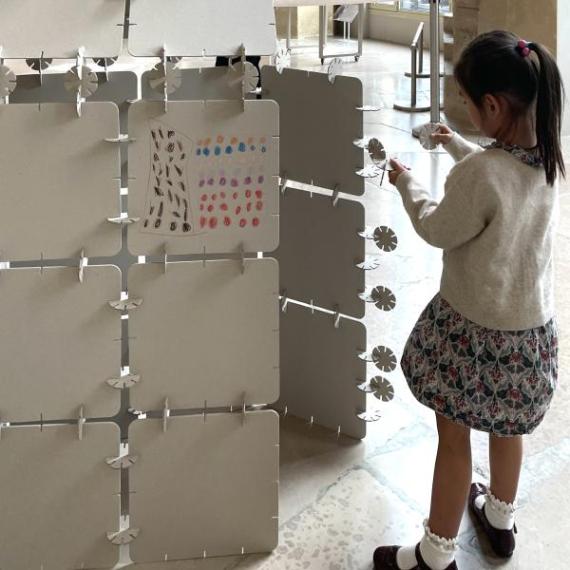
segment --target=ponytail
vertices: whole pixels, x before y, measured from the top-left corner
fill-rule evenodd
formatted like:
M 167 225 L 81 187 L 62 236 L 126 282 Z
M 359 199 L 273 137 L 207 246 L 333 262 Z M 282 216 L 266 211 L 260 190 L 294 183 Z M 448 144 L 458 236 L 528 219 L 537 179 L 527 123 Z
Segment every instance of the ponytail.
M 554 59 L 548 50 L 538 43 L 530 43 L 527 47 L 537 55 L 539 65 L 533 62 L 538 78 L 538 91 L 536 105 L 536 131 L 540 155 L 543 161 L 546 173 L 547 181 L 552 186 L 559 175 L 565 176 L 566 172 L 561 144 L 561 134 L 563 110 L 565 95 L 563 83 L 559 69 Z
M 486 94 L 503 95 L 510 102 L 513 119 L 536 109 L 536 132 L 540 157 L 544 165 L 548 185 L 553 185 L 558 177 L 566 174 L 561 145 L 561 131 L 564 100 L 564 87 L 560 72 L 554 59 L 548 50 L 538 43 L 528 43 L 512 33 L 498 30 L 480 35 L 467 46 L 456 65 L 454 73 L 459 84 L 473 102 L 481 109 Z

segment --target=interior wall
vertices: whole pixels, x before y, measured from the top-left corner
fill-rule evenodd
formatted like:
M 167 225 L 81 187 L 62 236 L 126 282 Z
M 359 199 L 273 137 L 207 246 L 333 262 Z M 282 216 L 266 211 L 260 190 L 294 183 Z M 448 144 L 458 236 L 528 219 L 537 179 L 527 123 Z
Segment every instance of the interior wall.
M 566 0 L 542 0 L 538 3 L 534 0 L 479 0 L 479 21 L 478 32 L 482 33 L 496 29 L 507 29 L 527 40 L 541 43 L 548 47 L 556 57 L 566 84 L 570 85 L 570 15 L 570 2 Z M 566 110 L 563 128 L 563 135 L 570 135 L 570 113 Z
M 291 19 L 291 30 L 293 38 L 318 37 L 319 33 L 319 6 L 301 6 L 293 8 L 278 8 L 275 10 L 276 14 L 277 34 L 279 38 L 285 38 L 287 34 L 289 11 L 292 10 Z M 329 33 L 332 33 L 332 9 L 329 9 Z
M 430 30 L 429 29 L 429 14 L 405 14 L 383 10 L 368 9 L 368 36 L 372 39 L 405 45 L 410 45 L 419 24 L 422 20 L 425 24 L 424 41 L 424 46 L 429 47 Z
M 570 2 L 567 0 L 559 0 L 558 4 L 557 31 L 557 44 L 558 62 L 567 90 L 570 90 Z M 570 135 L 570 113 L 567 102 L 563 125 L 563 133 L 566 137 Z
M 513 32 L 530 41 L 537 41 L 547 46 L 553 53 L 557 53 L 557 30 L 558 6 L 562 7 L 568 5 L 568 0 L 542 0 L 538 2 L 534 0 L 480 0 L 479 13 L 479 34 L 496 29 L 505 29 Z

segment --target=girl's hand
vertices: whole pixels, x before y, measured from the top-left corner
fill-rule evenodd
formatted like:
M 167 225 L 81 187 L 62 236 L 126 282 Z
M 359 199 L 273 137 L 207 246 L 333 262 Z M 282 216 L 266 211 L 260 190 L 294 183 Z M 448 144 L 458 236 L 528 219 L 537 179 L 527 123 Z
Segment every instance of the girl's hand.
M 435 143 L 445 145 L 450 142 L 454 135 L 454 131 L 450 129 L 447 125 L 441 124 L 437 124 L 437 130 L 430 136 Z
M 397 180 L 402 173 L 411 170 L 396 159 L 390 159 L 390 164 L 393 170 L 389 171 L 389 179 L 391 184 L 396 185 Z

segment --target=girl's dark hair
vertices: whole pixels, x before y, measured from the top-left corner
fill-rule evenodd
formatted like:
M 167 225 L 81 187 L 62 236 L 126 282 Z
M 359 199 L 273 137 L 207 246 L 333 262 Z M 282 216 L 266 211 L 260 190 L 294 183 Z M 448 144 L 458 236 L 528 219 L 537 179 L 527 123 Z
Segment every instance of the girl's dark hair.
M 485 94 L 502 95 L 510 102 L 514 119 L 528 112 L 536 102 L 536 130 L 539 152 L 545 168 L 547 181 L 550 185 L 554 184 L 559 174 L 565 176 L 565 167 L 561 145 L 561 130 L 564 99 L 564 87 L 560 72 L 554 58 L 546 48 L 537 43 L 521 43 L 520 38 L 507 31 L 494 31 L 482 35 L 473 40 L 463 52 L 455 69 L 455 77 L 458 83 L 475 105 L 481 108 Z

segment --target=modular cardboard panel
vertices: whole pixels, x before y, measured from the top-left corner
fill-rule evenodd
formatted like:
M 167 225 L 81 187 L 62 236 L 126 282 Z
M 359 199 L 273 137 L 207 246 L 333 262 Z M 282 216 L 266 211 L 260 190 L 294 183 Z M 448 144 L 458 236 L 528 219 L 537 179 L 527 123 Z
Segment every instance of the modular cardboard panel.
M 357 234 L 365 227 L 365 212 L 362 204 L 347 200 L 339 200 L 334 206 L 331 197 L 288 188 L 281 198 L 280 208 L 282 219 L 279 249 L 274 253 L 280 264 L 280 292 L 287 297 L 308 303 L 312 301 L 319 307 L 360 318 L 364 316 L 365 304 L 358 296 L 365 288 L 365 272 L 356 266 L 365 259 L 365 241 Z
M 42 54 L 46 58 L 76 58 L 79 48 L 83 47 L 85 57 L 118 57 L 121 52 L 125 11 L 125 0 L 83 0 L 79 3 L 75 0 L 1 0 L 0 5 L 0 45 L 3 47 L 1 57 L 21 59 L 28 58 L 40 58 Z
M 77 425 L 33 427 L 12 427 L 3 429 L 0 450 L 0 500 L 3 515 L 0 519 L 0 568 L 8 570 L 28 570 L 32 569 L 55 570 L 87 568 L 111 568 L 118 562 L 118 547 L 107 540 L 106 532 L 117 532 L 120 510 L 120 471 L 109 468 L 105 459 L 119 455 L 119 429 L 113 424 L 89 424 L 84 427 L 83 440 L 79 439 Z
M 129 136 L 133 141 L 129 147 L 129 173 L 131 180 L 129 199 L 129 215 L 141 220 L 129 227 L 129 250 L 135 255 L 236 253 L 242 249 L 249 252 L 274 250 L 278 243 L 278 107 L 273 101 L 247 101 L 171 102 L 166 113 L 162 103 L 142 101 L 133 105 L 129 112 Z
M 241 75 L 237 75 L 228 67 L 211 67 L 196 69 L 184 69 L 180 71 L 182 84 L 178 89 L 168 96 L 170 101 L 212 100 L 234 100 L 243 98 Z M 149 82 L 152 77 L 152 71 L 147 71 L 142 76 L 142 98 L 146 100 L 161 101 L 164 97 L 163 91 L 153 89 Z
M 91 417 L 107 417 L 118 413 L 119 401 L 116 392 L 105 382 L 120 375 L 121 357 L 121 325 L 120 314 L 109 306 L 108 302 L 119 298 L 121 290 L 121 273 L 115 266 L 85 267 L 84 282 L 79 283 L 78 268 L 45 268 L 41 273 L 39 268 L 12 269 L 0 271 L 0 417 L 5 421 L 16 422 L 78 418 L 80 406 L 85 406 L 85 415 Z
M 79 257 L 82 248 L 88 257 L 115 255 L 121 248 L 121 230 L 106 219 L 120 215 L 120 155 L 118 146 L 104 140 L 119 137 L 119 120 L 117 107 L 112 103 L 85 103 L 79 118 L 74 104 L 47 104 L 41 105 L 13 104 L 0 106 L 0 130 L 7 135 L 0 138 L 0 241 L 3 259 L 13 261 L 70 258 Z
M 139 459 L 130 469 L 131 485 L 131 526 L 140 530 L 140 535 L 131 545 L 131 556 L 135 563 L 244 554 L 272 551 L 277 545 L 278 537 L 279 417 L 274 411 L 260 411 L 243 414 L 210 414 L 205 421 L 201 416 L 177 416 L 169 419 L 165 433 L 160 420 L 144 420 L 135 422 L 130 428 L 130 446 Z
M 40 83 L 39 73 L 34 74 L 18 75 L 16 90 L 9 96 L 10 103 L 46 103 L 63 102 L 76 103 L 76 93 L 65 88 L 65 74 L 57 73 L 48 73 L 44 74 Z M 128 101 L 136 100 L 138 93 L 138 81 L 137 76 L 134 72 L 126 71 L 111 71 L 107 74 L 97 71 L 98 83 L 97 91 L 88 98 L 88 102 L 113 102 L 119 107 L 121 122 L 121 132 L 127 132 L 126 113 L 122 112 L 128 108 Z
M 354 141 L 363 138 L 363 113 L 357 109 L 363 105 L 363 88 L 361 80 L 353 77 L 339 76 L 331 84 L 327 73 L 318 73 L 286 68 L 281 75 L 273 66 L 264 66 L 262 72 L 263 98 L 275 100 L 280 106 L 281 138 L 280 173 L 283 178 L 356 195 L 364 194 L 365 180 L 356 174 L 364 165 L 364 150 L 354 145 Z
M 286 311 L 281 314 L 281 397 L 275 407 L 280 410 L 287 408 L 289 414 L 308 419 L 313 418 L 314 423 L 336 430 L 340 427 L 340 432 L 361 440 L 366 434 L 366 423 L 356 415 L 366 410 L 366 394 L 358 389 L 357 385 L 366 380 L 366 363 L 358 358 L 358 354 L 366 350 L 366 330 L 363 324 L 345 319 L 341 320 L 339 327 L 335 329 L 333 316 L 320 312 L 314 312 L 303 306 L 289 304 Z
M 246 260 L 243 275 L 240 261 L 189 262 L 169 263 L 166 272 L 160 264 L 135 265 L 129 271 L 129 289 L 131 297 L 141 299 L 143 304 L 129 315 L 131 371 L 141 377 L 141 381 L 131 392 L 131 401 L 138 410 L 161 410 L 167 397 L 171 409 L 203 408 L 205 400 L 209 407 L 234 405 L 271 403 L 277 399 L 279 387 L 279 346 L 278 267 L 274 259 Z
M 131 3 L 131 23 L 136 24 L 129 29 L 129 51 L 134 56 L 159 56 L 166 45 L 167 55 L 184 56 L 223 56 L 238 55 L 242 44 L 249 55 L 273 55 L 276 50 L 276 32 L 273 0 L 194 0 L 190 3 L 186 0 L 171 0 L 167 3 L 156 4 L 155 0 L 137 0 Z M 211 26 L 215 21 L 215 30 Z

